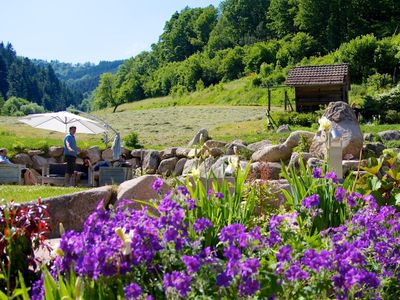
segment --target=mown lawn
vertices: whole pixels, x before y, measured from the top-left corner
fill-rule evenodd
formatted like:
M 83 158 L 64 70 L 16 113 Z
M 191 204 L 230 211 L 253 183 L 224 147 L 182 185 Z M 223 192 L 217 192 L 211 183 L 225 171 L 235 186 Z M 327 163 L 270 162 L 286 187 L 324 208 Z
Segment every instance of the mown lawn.
M 3 200 L 9 201 L 13 200 L 19 203 L 22 203 L 36 200 L 40 198 L 44 199 L 50 197 L 69 194 L 87 189 L 87 188 L 66 187 L 44 186 L 40 185 L 34 186 L 8 185 L 0 185 L 0 199 L 5 199 Z

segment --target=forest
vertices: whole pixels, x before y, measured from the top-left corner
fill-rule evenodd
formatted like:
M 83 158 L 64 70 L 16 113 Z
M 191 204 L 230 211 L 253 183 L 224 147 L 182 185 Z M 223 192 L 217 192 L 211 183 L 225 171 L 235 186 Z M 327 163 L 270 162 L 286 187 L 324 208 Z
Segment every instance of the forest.
M 255 86 L 277 85 L 284 82 L 289 69 L 295 65 L 341 63 L 349 63 L 352 83 L 361 83 L 373 80 L 397 83 L 400 61 L 400 4 L 399 0 L 257 0 L 224 0 L 219 7 L 192 8 L 186 7 L 172 15 L 166 23 L 158 40 L 151 47 L 151 51 L 143 52 L 125 61 L 103 62 L 96 66 L 85 64 L 75 66 L 55 61 L 48 64 L 42 61 L 32 63 L 29 59 L 16 56 L 12 46 L 0 44 L 0 93 L 4 101 L 12 97 L 23 98 L 48 110 L 53 110 L 73 106 L 86 110 L 92 110 L 113 107 L 115 111 L 120 104 L 147 98 L 186 93 L 203 89 L 209 86 L 251 75 Z

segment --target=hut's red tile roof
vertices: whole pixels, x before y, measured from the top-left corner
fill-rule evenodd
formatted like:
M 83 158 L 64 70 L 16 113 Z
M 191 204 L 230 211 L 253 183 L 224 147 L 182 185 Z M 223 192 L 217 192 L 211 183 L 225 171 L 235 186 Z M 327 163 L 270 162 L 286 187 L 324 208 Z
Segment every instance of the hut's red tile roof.
M 286 81 L 286 85 L 293 86 L 316 85 L 324 85 L 343 84 L 346 82 L 346 78 L 348 74 L 348 64 L 333 64 L 331 65 L 326 65 L 306 66 L 296 67 L 290 70 Z

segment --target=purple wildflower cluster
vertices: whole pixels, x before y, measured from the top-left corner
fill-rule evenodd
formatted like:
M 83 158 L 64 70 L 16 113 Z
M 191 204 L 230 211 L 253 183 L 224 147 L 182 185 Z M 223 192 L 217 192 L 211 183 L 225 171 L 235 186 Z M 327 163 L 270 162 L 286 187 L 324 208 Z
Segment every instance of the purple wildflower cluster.
M 223 255 L 227 260 L 225 270 L 217 276 L 217 286 L 227 288 L 234 284 L 234 278 L 237 278 L 239 283 L 238 288 L 240 296 L 253 296 L 260 288 L 260 284 L 257 278 L 259 274 L 260 262 L 258 258 L 249 258 L 243 255 L 243 251 L 255 251 L 265 244 L 265 240 L 261 236 L 260 230 L 257 226 L 251 232 L 248 232 L 243 224 L 231 224 L 222 229 L 219 234 L 219 240 L 224 244 Z
M 393 207 L 385 206 L 378 209 L 374 207 L 367 206 L 356 213 L 352 219 L 342 226 L 326 230 L 323 234 L 325 241 L 331 247 L 318 251 L 311 248 L 306 250 L 295 259 L 291 257 L 292 249 L 290 245 L 282 246 L 276 255 L 278 263 L 276 274 L 283 276 L 283 282 L 310 280 L 310 277 L 317 277 L 325 273 L 338 299 L 346 299 L 350 293 L 354 293 L 354 298 L 368 298 L 376 295 L 378 288 L 392 279 L 396 281 L 400 280 L 400 215 Z

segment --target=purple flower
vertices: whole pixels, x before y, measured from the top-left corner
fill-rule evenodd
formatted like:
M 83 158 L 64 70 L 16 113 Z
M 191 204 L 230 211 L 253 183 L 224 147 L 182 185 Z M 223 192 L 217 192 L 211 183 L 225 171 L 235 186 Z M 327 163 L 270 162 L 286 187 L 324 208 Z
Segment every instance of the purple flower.
M 241 255 L 241 253 L 239 249 L 234 246 L 231 245 L 226 248 L 224 248 L 224 257 L 228 258 L 228 260 L 234 261 L 238 261 L 240 259 Z
M 196 207 L 196 203 L 194 199 L 190 198 L 189 197 L 186 201 L 187 209 L 190 210 L 194 210 Z
M 192 277 L 188 275 L 184 272 L 173 271 L 172 273 L 166 273 L 164 276 L 163 280 L 163 284 L 164 290 L 168 293 L 169 288 L 175 289 L 181 296 L 185 297 L 190 290 L 191 290 L 190 285 L 192 278 Z
M 216 192 L 215 195 L 216 198 L 220 200 L 224 198 L 224 194 L 220 192 Z
M 334 173 L 336 172 L 330 171 L 332 172 L 327 172 L 325 176 L 325 179 L 329 179 L 327 180 L 331 179 L 333 181 L 331 182 L 338 183 L 338 179 L 336 174 Z
M 260 285 L 259 281 L 254 279 L 248 278 L 244 279 L 246 280 L 240 282 L 239 287 L 239 294 L 241 297 L 246 296 L 250 296 L 254 295 L 254 293 L 260 289 Z
M 314 207 L 319 205 L 320 201 L 319 196 L 317 194 L 313 194 L 315 195 L 312 195 L 303 199 L 302 204 L 304 207 L 309 208 Z
M 321 178 L 322 178 L 322 171 L 321 167 L 317 167 L 313 169 L 312 173 L 312 177 L 316 179 Z
M 339 185 L 336 190 L 335 194 L 335 198 L 339 203 L 343 202 L 344 197 L 346 196 L 347 192 L 343 187 Z
M 214 227 L 211 221 L 209 219 L 205 218 L 198 218 L 193 224 L 193 229 L 197 235 L 198 234 L 199 234 L 208 228 Z
M 186 256 L 186 255 L 182 257 L 182 260 L 184 263 L 188 272 L 191 273 L 195 273 L 199 270 L 201 266 L 200 261 L 197 257 L 191 256 Z
M 277 261 L 279 262 L 290 261 L 291 257 L 292 249 L 291 245 L 286 245 L 282 247 L 281 247 L 276 255 Z
M 260 268 L 260 263 L 258 259 L 256 258 L 251 258 L 253 259 L 248 259 L 243 262 L 242 265 L 241 270 L 241 274 L 243 278 L 249 277 L 252 275 L 253 275 L 257 274 L 258 270 L 259 266 Z
M 132 283 L 125 287 L 124 288 L 124 292 L 126 299 L 130 300 L 133 299 L 138 299 L 138 297 L 142 294 L 142 290 L 140 286 L 139 285 L 135 283 Z
M 214 190 L 211 188 L 210 188 L 207 193 L 207 199 L 211 199 L 209 198 L 214 194 Z
M 308 278 L 309 274 L 301 269 L 299 262 L 295 262 L 295 263 L 291 265 L 287 271 L 285 273 L 286 278 L 290 281 L 299 280 L 304 280 Z
M 217 275 L 216 279 L 218 287 L 228 287 L 230 284 L 232 280 L 232 277 L 226 274 L 228 273 L 224 272 L 220 273 L 222 274 Z
M 190 194 L 188 190 L 185 186 L 178 186 L 177 189 L 177 191 L 183 195 L 184 196 L 188 196 Z
M 226 226 L 220 231 L 219 236 L 220 241 L 225 242 L 233 243 L 234 242 L 238 239 L 240 235 L 246 232 L 246 227 L 242 224 L 231 224 Z
M 160 192 L 162 187 L 164 183 L 162 179 L 160 178 L 158 178 L 153 182 L 152 189 L 155 191 L 159 193 Z

